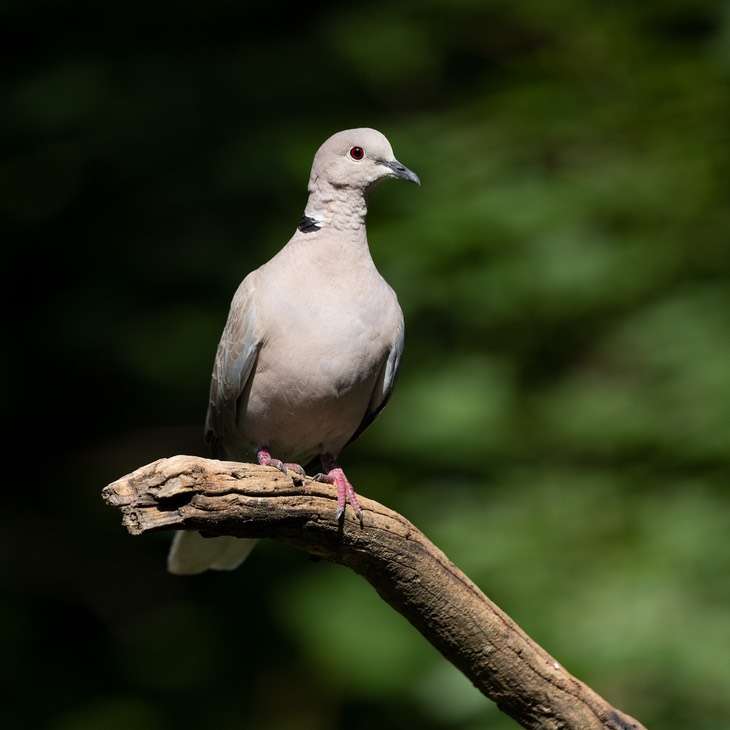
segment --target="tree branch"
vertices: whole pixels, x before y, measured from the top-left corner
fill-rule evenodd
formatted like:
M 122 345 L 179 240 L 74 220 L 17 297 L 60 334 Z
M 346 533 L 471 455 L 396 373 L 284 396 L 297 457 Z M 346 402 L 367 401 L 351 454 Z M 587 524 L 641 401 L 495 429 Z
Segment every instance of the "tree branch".
M 364 577 L 391 606 L 404 616 L 487 697 L 525 728 L 548 730 L 592 730 L 600 728 L 644 730 L 640 723 L 610 706 L 604 699 L 571 675 L 492 602 L 405 518 L 372 500 L 361 499 L 366 524 L 362 529 L 349 509 L 342 524 L 335 521 L 335 497 L 331 486 L 266 467 L 187 456 L 178 456 L 153 462 L 110 484 L 102 491 L 105 502 L 122 510 L 124 525 L 133 536 L 159 530 L 194 529 L 206 534 L 275 539 L 348 567 Z

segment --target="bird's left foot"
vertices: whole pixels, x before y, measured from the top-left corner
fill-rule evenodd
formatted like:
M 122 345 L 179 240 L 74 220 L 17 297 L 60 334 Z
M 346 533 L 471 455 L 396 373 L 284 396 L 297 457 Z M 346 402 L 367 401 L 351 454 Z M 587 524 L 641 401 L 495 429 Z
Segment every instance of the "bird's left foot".
M 335 485 L 337 491 L 338 505 L 336 518 L 339 522 L 343 517 L 345 510 L 347 501 L 349 501 L 358 517 L 361 527 L 363 527 L 363 513 L 358 501 L 357 496 L 352 485 L 347 478 L 342 469 L 331 455 L 327 454 L 321 456 L 322 463 L 325 473 L 318 473 L 313 477 L 316 481 Z

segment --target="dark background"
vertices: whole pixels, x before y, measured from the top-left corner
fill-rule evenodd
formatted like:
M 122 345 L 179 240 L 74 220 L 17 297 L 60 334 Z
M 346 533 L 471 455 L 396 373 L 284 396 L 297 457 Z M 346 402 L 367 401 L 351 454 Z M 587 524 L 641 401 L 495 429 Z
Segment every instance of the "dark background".
M 213 355 L 235 286 L 290 238 L 303 209 L 311 157 L 324 139 L 344 127 L 373 126 L 387 134 L 399 159 L 422 177 L 421 189 L 390 181 L 374 192 L 368 226 L 374 259 L 401 299 L 408 329 L 399 388 L 384 415 L 341 459 L 358 491 L 404 513 L 570 671 L 650 728 L 730 729 L 730 14 L 726 3 L 707 0 L 611 3 L 479 0 L 257 5 L 214 0 L 196 4 L 128 1 L 124 4 L 5 2 L 0 13 L 3 47 L 0 188 L 7 337 L 4 390 L 7 448 L 1 523 L 0 671 L 3 725 L 61 730 L 204 727 L 277 730 L 417 727 L 427 729 L 515 728 L 356 575 L 276 544 L 262 543 L 239 572 L 182 579 L 165 574 L 166 535 L 132 539 L 99 497 L 103 485 L 158 457 L 204 451 L 201 434 Z

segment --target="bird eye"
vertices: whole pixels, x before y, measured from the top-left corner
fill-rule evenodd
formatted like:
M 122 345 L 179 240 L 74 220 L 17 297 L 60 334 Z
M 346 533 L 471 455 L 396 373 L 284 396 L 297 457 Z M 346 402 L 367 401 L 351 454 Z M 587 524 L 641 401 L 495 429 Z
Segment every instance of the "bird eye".
M 350 149 L 350 154 L 351 158 L 357 161 L 362 160 L 364 156 L 364 152 L 361 147 L 355 146 Z

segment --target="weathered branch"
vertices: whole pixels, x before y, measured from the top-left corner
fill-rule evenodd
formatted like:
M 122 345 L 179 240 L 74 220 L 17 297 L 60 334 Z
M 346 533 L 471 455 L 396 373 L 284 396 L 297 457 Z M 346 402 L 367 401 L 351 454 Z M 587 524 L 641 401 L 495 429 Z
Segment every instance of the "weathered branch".
M 172 529 L 197 529 L 207 534 L 276 539 L 350 568 L 364 577 L 391 606 L 407 618 L 444 656 L 469 677 L 476 687 L 525 728 L 591 730 L 601 728 L 642 730 L 643 725 L 616 709 L 574 677 L 532 640 L 404 517 L 369 499 L 360 500 L 366 517 L 363 529 L 349 509 L 342 524 L 336 523 L 334 490 L 328 485 L 282 473 L 273 468 L 185 456 L 176 456 L 151 463 L 107 486 L 102 493 L 106 503 L 122 509 L 124 526 L 133 534 Z

